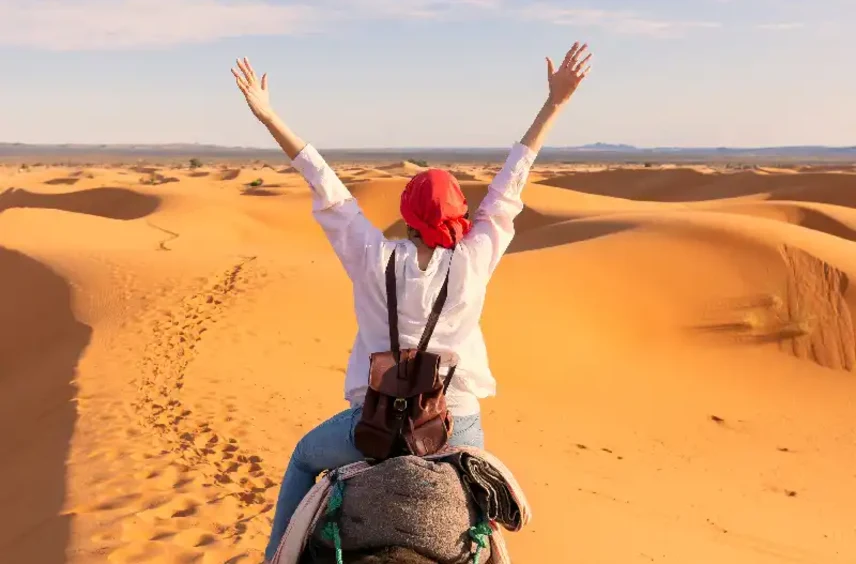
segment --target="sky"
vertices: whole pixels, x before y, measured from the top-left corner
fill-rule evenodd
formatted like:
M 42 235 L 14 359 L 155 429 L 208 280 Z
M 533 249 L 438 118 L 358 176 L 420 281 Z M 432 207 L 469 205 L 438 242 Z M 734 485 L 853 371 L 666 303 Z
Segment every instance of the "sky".
M 275 147 L 266 130 L 252 117 L 229 71 L 237 57 L 248 56 L 259 73 L 267 71 L 274 108 L 296 133 L 319 148 L 506 147 L 521 137 L 546 98 L 546 55 L 558 62 L 576 39 L 589 43 L 593 68 L 550 133 L 548 146 L 570 146 L 599 142 L 652 146 L 735 147 L 798 145 L 856 145 L 856 0 L 833 0 L 243 0 L 0 0 L 0 142 L 43 143 L 208 143 L 230 146 Z

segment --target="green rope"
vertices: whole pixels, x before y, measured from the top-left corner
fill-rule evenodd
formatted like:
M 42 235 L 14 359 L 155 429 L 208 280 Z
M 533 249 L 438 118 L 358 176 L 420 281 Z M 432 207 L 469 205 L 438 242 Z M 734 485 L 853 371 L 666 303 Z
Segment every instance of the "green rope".
M 486 521 L 482 521 L 477 525 L 469 529 L 468 533 L 470 537 L 475 544 L 476 548 L 473 558 L 473 564 L 479 564 L 480 555 L 482 550 L 488 547 L 489 543 L 489 538 L 493 532 L 490 526 Z
M 341 536 L 338 523 L 329 519 L 322 529 L 322 535 L 328 540 L 332 541 L 335 547 L 337 564 L 343 564 L 343 554 Z M 337 481 L 333 487 L 326 511 L 326 516 L 330 517 L 336 513 L 342 506 L 344 494 L 344 481 Z

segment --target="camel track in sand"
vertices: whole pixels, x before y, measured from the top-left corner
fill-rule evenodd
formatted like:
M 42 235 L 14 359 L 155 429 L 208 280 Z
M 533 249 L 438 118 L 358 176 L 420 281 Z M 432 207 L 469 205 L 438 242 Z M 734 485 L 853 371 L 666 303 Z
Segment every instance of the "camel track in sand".
M 236 522 L 209 532 L 238 541 L 247 529 L 246 522 L 269 512 L 275 507 L 265 499 L 267 489 L 278 487 L 278 483 L 268 478 L 262 466 L 262 458 L 242 447 L 238 440 L 218 430 L 218 422 L 188 409 L 183 394 L 185 375 L 206 335 L 222 318 L 243 292 L 253 287 L 260 270 L 253 268 L 255 257 L 246 257 L 221 274 L 210 277 L 196 290 L 185 294 L 170 305 L 152 311 L 142 319 L 151 335 L 140 360 L 133 410 L 137 413 L 140 434 L 156 437 L 160 451 L 151 456 L 171 458 L 180 475 L 191 475 L 205 489 L 216 488 L 222 492 L 214 496 L 217 502 L 233 497 L 238 511 Z M 180 502 L 181 494 L 177 494 L 165 516 L 172 520 L 186 518 L 191 521 L 200 519 L 201 500 Z M 110 556 L 117 561 L 128 561 L 127 546 Z M 159 473 L 152 471 L 152 479 Z
M 260 457 L 243 452 L 236 439 L 224 436 L 216 432 L 215 423 L 195 417 L 192 411 L 184 407 L 181 398 L 185 372 L 196 355 L 197 346 L 211 328 L 237 297 L 236 291 L 239 285 L 250 280 L 245 268 L 255 257 L 243 260 L 223 274 L 214 278 L 196 293 L 184 298 L 175 307 L 159 311 L 151 325 L 153 339 L 145 348 L 141 364 L 142 371 L 139 383 L 139 400 L 137 406 L 143 426 L 160 433 L 171 447 L 189 464 L 209 476 L 212 484 L 224 487 L 247 505 L 263 503 L 261 492 L 274 485 L 265 475 Z M 231 476 L 237 473 L 247 474 L 236 483 Z

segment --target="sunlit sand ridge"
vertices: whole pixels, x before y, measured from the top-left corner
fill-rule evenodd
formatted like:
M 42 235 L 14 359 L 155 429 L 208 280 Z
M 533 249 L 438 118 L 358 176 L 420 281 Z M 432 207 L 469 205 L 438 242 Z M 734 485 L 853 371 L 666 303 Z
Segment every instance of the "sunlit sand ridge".
M 852 563 L 856 554 L 856 425 L 856 336 L 856 173 L 851 169 L 615 168 L 544 166 L 533 170 L 515 240 L 491 283 L 483 325 L 500 396 L 483 403 L 488 447 L 517 474 L 534 509 L 533 526 L 507 537 L 514 560 L 601 563 Z M 355 326 L 348 280 L 311 216 L 309 190 L 295 171 L 283 168 L 0 168 L 0 416 L 7 446 L 0 467 L 0 548 L 4 562 L 261 562 L 279 482 L 293 445 L 308 429 L 343 407 L 341 385 Z M 393 236 L 402 236 L 397 197 L 418 165 L 395 163 L 373 167 L 337 166 L 369 218 Z M 493 171 L 479 166 L 453 167 L 474 207 L 483 195 Z

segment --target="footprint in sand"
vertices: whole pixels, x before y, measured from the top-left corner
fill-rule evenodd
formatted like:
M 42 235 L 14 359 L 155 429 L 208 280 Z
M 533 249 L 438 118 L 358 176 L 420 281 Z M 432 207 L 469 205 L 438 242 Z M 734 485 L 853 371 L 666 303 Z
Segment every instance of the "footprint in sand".
M 251 286 L 259 278 L 251 259 L 245 259 L 219 276 L 203 280 L 198 290 L 169 306 L 154 310 L 151 317 L 140 321 L 148 327 L 149 342 L 142 358 L 133 408 L 140 425 L 136 437 L 152 439 L 153 447 L 147 452 L 134 452 L 131 456 L 145 464 L 135 475 L 145 493 L 115 501 L 134 513 L 132 518 L 126 518 L 120 547 L 111 542 L 110 562 L 188 561 L 239 562 L 248 555 L 229 551 L 222 541 L 223 537 L 237 539 L 247 532 L 247 521 L 270 512 L 274 507 L 266 501 L 266 491 L 278 485 L 265 476 L 262 458 L 243 451 L 237 438 L 217 429 L 218 421 L 205 420 L 202 410 L 185 406 L 182 396 L 183 381 L 188 367 L 195 357 L 197 349 L 218 319 L 239 299 L 239 285 Z M 219 522 L 207 521 L 204 515 L 216 515 Z

